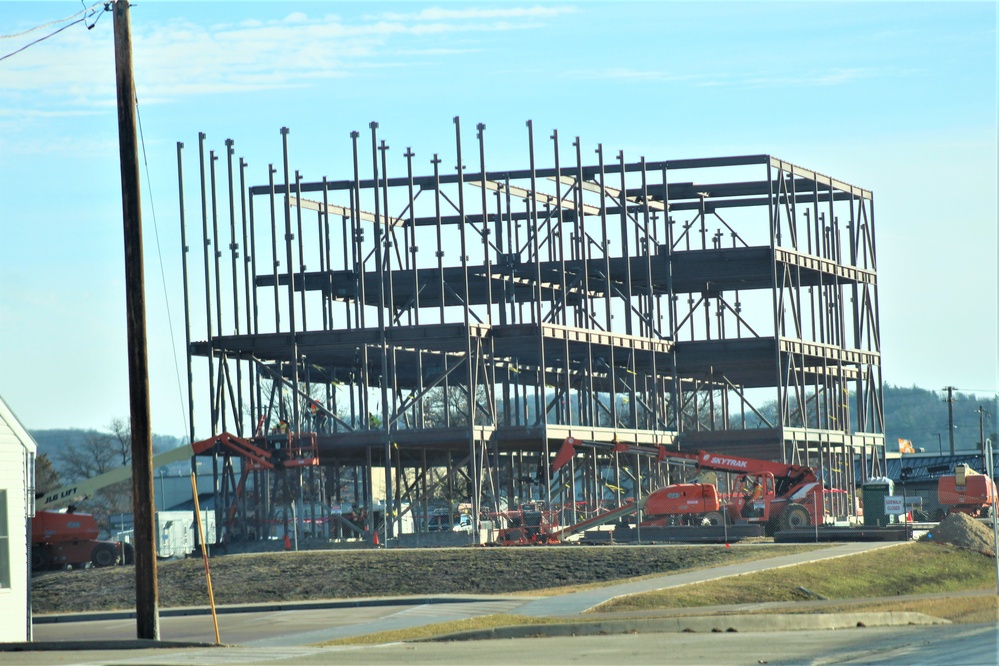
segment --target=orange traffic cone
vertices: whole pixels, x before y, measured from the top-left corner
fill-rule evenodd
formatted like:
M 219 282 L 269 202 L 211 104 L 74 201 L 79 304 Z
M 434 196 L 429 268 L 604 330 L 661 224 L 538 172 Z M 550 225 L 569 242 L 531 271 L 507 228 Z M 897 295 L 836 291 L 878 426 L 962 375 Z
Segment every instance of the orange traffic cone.
M 373 541 L 374 545 L 379 546 L 380 546 L 380 543 L 378 533 L 376 529 L 373 533 Z
M 286 534 L 284 537 L 284 548 L 287 552 L 291 550 L 291 546 L 290 537 Z

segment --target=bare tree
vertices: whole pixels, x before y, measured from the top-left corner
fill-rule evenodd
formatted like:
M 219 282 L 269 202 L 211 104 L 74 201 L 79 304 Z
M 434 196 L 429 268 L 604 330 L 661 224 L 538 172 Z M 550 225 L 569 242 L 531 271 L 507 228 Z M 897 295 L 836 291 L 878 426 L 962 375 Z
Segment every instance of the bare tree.
M 130 425 L 127 420 L 115 418 L 107 427 L 109 432 L 93 432 L 88 434 L 80 445 L 61 449 L 55 457 L 61 476 L 68 482 L 91 478 L 120 467 L 128 466 L 131 461 L 131 442 Z M 80 510 L 93 514 L 103 532 L 111 533 L 111 516 L 131 513 L 131 482 L 123 481 L 97 491 L 80 504 Z
M 45 453 L 38 455 L 35 461 L 35 487 L 36 497 L 42 496 L 49 491 L 60 487 L 60 478 L 51 461 Z
M 463 385 L 451 385 L 446 388 L 442 386 L 435 387 L 429 390 L 423 399 L 424 418 L 431 427 L 443 427 L 446 421 L 452 427 L 462 427 L 468 425 L 468 391 Z M 485 386 L 476 386 L 475 399 L 473 406 L 476 424 L 487 424 L 489 420 L 487 405 L 488 395 Z

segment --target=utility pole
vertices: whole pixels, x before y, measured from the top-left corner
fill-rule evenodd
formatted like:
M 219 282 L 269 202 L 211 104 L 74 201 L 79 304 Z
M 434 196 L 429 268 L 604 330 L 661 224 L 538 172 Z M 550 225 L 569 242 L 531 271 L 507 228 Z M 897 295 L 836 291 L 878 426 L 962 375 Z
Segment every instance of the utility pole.
M 953 410 L 953 392 L 955 388 L 951 386 L 944 388 L 947 392 L 948 396 L 946 400 L 948 404 L 949 432 L 950 454 L 955 455 L 954 429 Z
M 985 438 L 984 431 L 984 416 L 986 412 L 981 404 L 975 411 L 979 413 L 980 429 L 980 445 L 983 458 L 984 463 L 986 452 Z
M 114 35 L 125 257 L 127 336 L 130 400 L 135 571 L 137 639 L 159 640 L 158 590 L 153 522 L 154 516 L 154 495 L 146 338 L 138 152 L 136 128 L 135 99 L 128 0 L 113 0 Z

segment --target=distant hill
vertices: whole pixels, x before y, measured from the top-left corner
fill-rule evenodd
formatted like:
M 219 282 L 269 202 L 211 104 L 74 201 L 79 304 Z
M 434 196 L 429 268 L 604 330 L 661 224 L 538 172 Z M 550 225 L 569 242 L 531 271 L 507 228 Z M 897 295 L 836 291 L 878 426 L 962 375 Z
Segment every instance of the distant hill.
M 949 454 L 948 409 L 945 391 L 934 391 L 913 387 L 909 388 L 884 384 L 885 433 L 887 450 L 897 450 L 897 438 L 909 439 L 917 449 L 922 448 L 927 452 L 942 451 Z M 972 393 L 955 392 L 953 406 L 955 451 L 980 451 L 980 427 L 978 409 L 980 405 L 985 409 L 984 426 L 985 436 L 999 446 L 999 436 L 997 436 L 996 415 L 999 410 L 999 403 L 995 396 L 978 396 Z
M 32 430 L 28 432 L 39 446 L 38 455 L 46 454 L 50 460 L 55 460 L 55 456 L 63 447 L 75 447 L 81 445 L 88 437 L 108 434 L 105 432 L 92 429 L 45 429 L 41 430 Z M 165 435 L 154 435 L 152 443 L 155 454 L 182 445 L 186 440 L 181 438 Z
M 948 423 L 948 409 L 945 392 L 914 387 L 895 386 L 885 383 L 884 388 L 885 434 L 888 451 L 897 450 L 897 438 L 910 439 L 915 447 L 930 452 L 938 451 L 949 452 Z M 985 436 L 990 437 L 999 447 L 999 439 L 996 416 L 999 411 L 999 400 L 994 396 L 978 396 L 972 393 L 954 392 L 955 451 L 980 451 L 979 416 L 976 410 L 981 404 L 985 410 Z M 87 437 L 102 433 L 91 429 L 51 429 L 30 431 L 39 446 L 39 453 L 46 453 L 51 460 L 61 448 L 79 446 Z M 153 448 L 156 453 L 172 449 L 184 443 L 185 439 L 166 435 L 153 435 Z M 773 405 L 763 407 L 762 411 L 773 410 Z

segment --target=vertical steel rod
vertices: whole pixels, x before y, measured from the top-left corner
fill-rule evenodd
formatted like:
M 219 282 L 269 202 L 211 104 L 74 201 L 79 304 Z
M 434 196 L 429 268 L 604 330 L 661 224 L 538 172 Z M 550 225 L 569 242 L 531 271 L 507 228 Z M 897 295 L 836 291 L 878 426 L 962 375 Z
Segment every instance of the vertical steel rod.
M 301 430 L 300 410 L 298 393 L 299 387 L 299 357 L 294 294 L 296 287 L 296 276 L 293 263 L 292 242 L 294 238 L 291 227 L 290 197 L 291 193 L 289 165 L 288 140 L 289 129 L 283 126 L 280 131 L 282 139 L 283 164 L 285 239 L 288 285 L 287 305 L 289 314 L 289 330 L 291 337 L 292 393 L 292 431 L 298 435 Z

